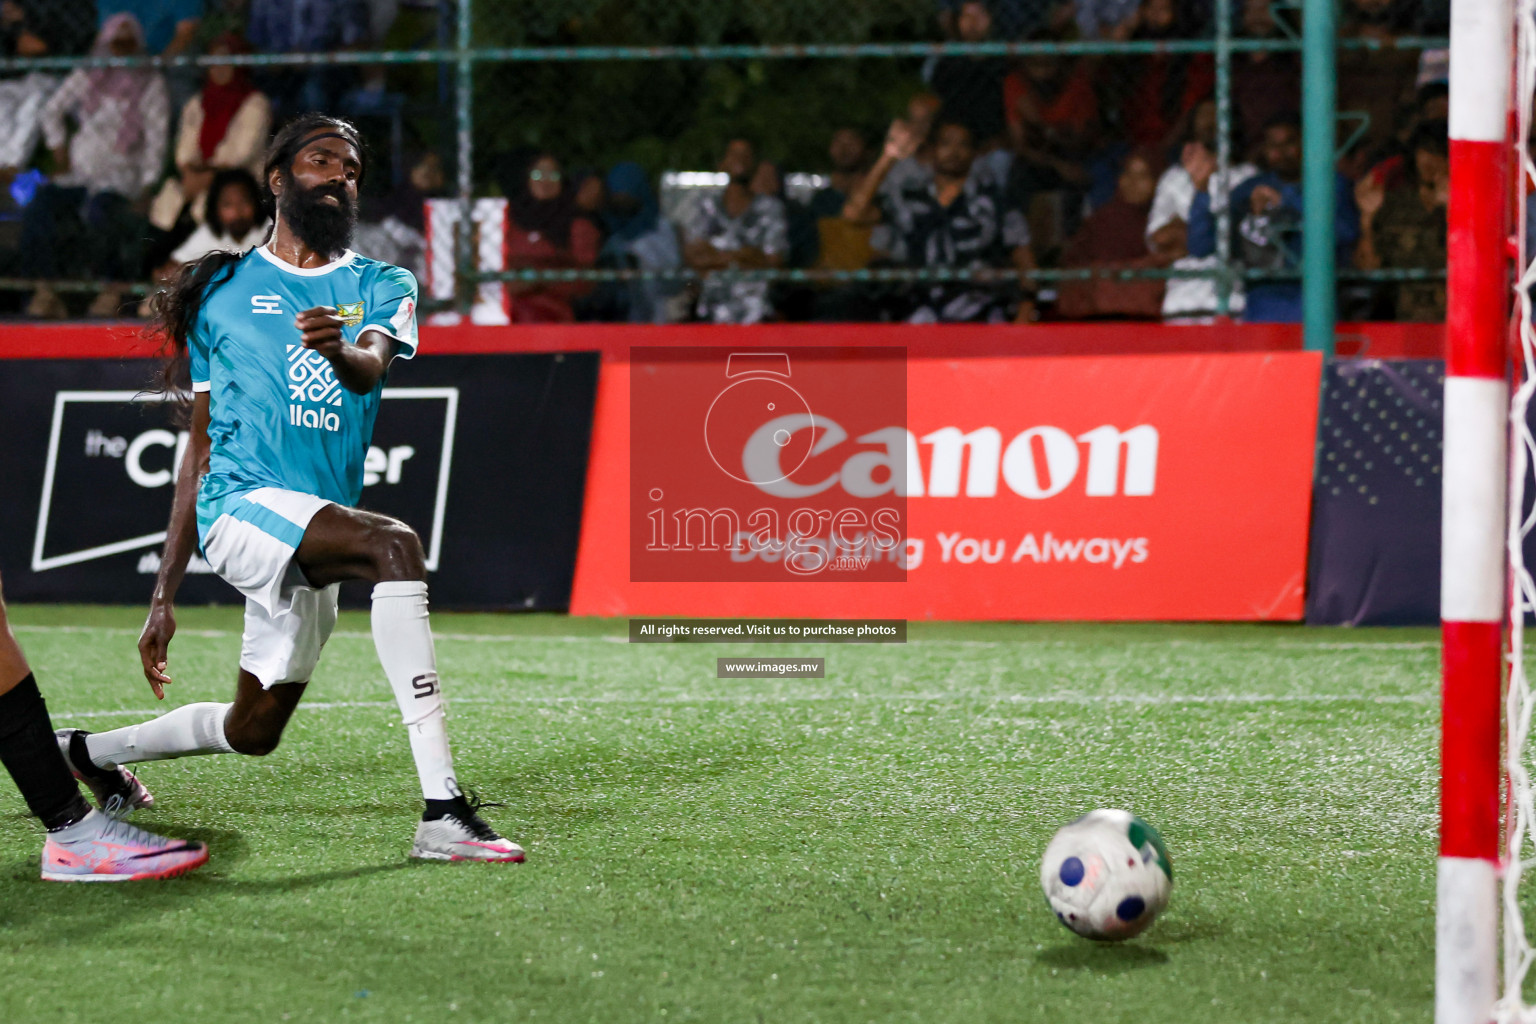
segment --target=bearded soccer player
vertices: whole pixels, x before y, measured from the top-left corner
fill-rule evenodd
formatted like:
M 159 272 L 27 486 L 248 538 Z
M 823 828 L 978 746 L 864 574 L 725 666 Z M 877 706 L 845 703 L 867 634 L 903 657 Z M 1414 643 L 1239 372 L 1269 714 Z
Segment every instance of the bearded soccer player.
M 91 809 L 82 797 L 66 761 L 61 756 L 47 710 L 32 672 L 9 627 L 3 600 L 0 596 L 0 761 L 11 775 L 30 811 L 42 821 L 47 832 L 41 858 L 41 875 L 44 880 L 73 882 L 121 881 L 169 878 L 195 869 L 209 860 L 205 844 L 164 839 L 123 822 L 115 812 L 125 806 L 120 791 L 134 793 L 137 783 L 125 768 L 112 773 L 111 784 L 93 788 L 108 814 Z M 150 802 L 144 793 L 140 802 Z
M 276 218 L 271 240 L 243 255 L 215 252 L 188 266 L 158 301 L 158 324 L 174 355 L 189 362 L 192 394 L 190 442 L 177 481 L 164 557 L 139 647 L 145 676 L 158 699 L 169 682 L 166 653 L 175 630 L 173 600 L 194 548 L 247 599 L 235 701 L 191 703 L 143 724 L 101 733 L 61 730 L 58 743 L 80 778 L 111 785 L 120 765 L 201 754 L 272 752 L 303 693 L 336 620 L 338 584 L 349 579 L 373 582 L 371 619 L 376 650 L 402 712 L 426 803 L 410 856 L 432 860 L 521 862 L 525 852 L 485 823 L 455 781 L 429 623 L 425 558 L 419 538 L 405 523 L 355 508 L 385 378 L 393 359 L 414 357 L 416 285 L 410 272 L 350 252 L 364 158 L 360 136 L 350 122 L 308 114 L 283 128 L 274 139 L 265 166 L 265 184 L 275 200 Z M 137 789 L 121 794 L 130 803 L 143 803 Z

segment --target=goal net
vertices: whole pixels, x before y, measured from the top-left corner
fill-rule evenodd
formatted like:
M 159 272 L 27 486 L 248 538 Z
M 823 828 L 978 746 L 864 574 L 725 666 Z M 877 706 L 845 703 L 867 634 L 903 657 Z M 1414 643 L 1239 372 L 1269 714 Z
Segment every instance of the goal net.
M 1536 390 L 1536 325 L 1533 321 L 1532 289 L 1536 287 L 1536 253 L 1526 252 L 1526 196 L 1536 185 L 1536 167 L 1531 158 L 1532 93 L 1536 88 L 1536 0 L 1517 0 L 1515 5 L 1513 94 L 1516 117 L 1511 162 L 1514 172 L 1513 228 L 1518 349 L 1512 370 L 1514 386 L 1509 410 L 1510 454 L 1507 548 L 1509 561 L 1508 672 L 1505 695 L 1505 766 L 1507 797 L 1501 892 L 1503 963 L 1501 991 L 1494 1017 L 1501 1024 L 1536 1022 L 1536 1007 L 1526 1004 L 1525 985 L 1535 959 L 1520 898 L 1524 875 L 1536 867 L 1536 807 L 1531 778 L 1533 697 L 1523 642 L 1526 615 L 1536 612 L 1536 580 L 1525 560 L 1525 545 L 1536 524 L 1529 477 L 1536 460 L 1536 439 L 1530 427 L 1529 407 Z

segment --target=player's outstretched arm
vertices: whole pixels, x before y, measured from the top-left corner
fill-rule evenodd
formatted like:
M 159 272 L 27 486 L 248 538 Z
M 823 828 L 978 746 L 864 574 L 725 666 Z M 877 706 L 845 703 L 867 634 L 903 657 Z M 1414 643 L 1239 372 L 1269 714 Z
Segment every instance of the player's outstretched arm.
M 330 362 L 339 382 L 354 393 L 363 394 L 370 392 L 384 375 L 396 351 L 397 341 L 380 330 L 363 330 L 355 344 L 346 344 L 342 332 L 342 321 L 333 307 L 316 307 L 297 314 L 294 325 L 300 332 L 304 347 L 318 352 Z
M 145 676 L 158 700 L 164 698 L 163 686 L 173 680 L 166 674 L 168 647 L 176 628 L 173 605 L 191 555 L 196 546 L 196 498 L 201 477 L 207 471 L 210 445 L 208 431 L 210 417 L 209 392 L 196 392 L 194 397 L 188 446 L 179 469 L 165 547 L 148 617 L 138 644 Z

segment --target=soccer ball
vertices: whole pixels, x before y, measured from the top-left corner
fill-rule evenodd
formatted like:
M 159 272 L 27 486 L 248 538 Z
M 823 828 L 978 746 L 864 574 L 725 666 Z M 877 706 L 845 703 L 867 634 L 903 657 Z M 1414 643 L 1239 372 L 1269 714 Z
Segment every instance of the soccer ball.
M 1046 849 L 1040 877 L 1047 900 L 1061 923 L 1078 934 L 1094 940 L 1117 941 L 1129 938 L 1142 932 L 1168 904 L 1172 883 L 1172 864 L 1161 836 L 1151 825 L 1125 810 L 1098 809 L 1081 817 L 1059 830 Z

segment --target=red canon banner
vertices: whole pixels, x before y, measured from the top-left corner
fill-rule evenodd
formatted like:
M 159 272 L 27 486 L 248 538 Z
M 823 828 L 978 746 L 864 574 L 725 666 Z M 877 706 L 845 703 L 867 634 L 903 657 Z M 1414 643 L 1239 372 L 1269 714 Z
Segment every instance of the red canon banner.
M 606 361 L 600 385 L 572 613 L 602 615 L 903 617 L 913 619 L 1257 620 L 1301 617 L 1320 359 L 1310 353 L 1234 353 L 1198 355 L 918 358 L 907 362 L 906 423 L 866 424 L 818 450 L 818 459 L 786 477 L 829 508 L 845 497 L 839 490 L 873 459 L 891 462 L 892 438 L 905 432 L 908 459 L 896 485 L 907 500 L 899 556 L 903 582 L 824 573 L 788 580 L 656 581 L 656 572 L 632 572 L 631 551 L 648 510 L 632 502 L 630 362 Z M 850 388 L 848 416 L 868 419 L 868 405 Z M 841 413 L 833 400 L 814 412 L 835 422 Z

